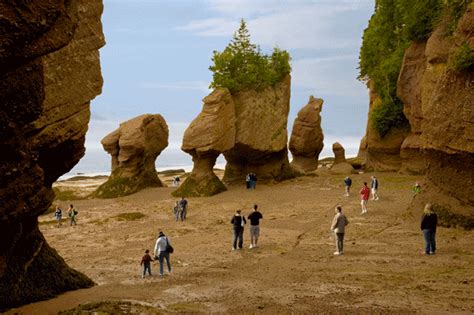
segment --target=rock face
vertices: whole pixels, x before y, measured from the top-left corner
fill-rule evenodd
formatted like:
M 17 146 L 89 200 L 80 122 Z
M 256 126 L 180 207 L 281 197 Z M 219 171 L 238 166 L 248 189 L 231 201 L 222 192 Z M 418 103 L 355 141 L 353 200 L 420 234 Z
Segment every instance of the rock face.
M 474 10 L 472 4 L 460 19 L 454 34 L 450 39 L 445 34 L 443 26 L 436 30 L 426 44 L 426 69 L 423 76 L 422 97 L 421 141 L 427 162 L 425 190 L 427 194 L 421 194 L 419 202 L 432 202 L 437 206 L 441 216 L 441 221 L 446 221 L 450 224 L 451 214 L 463 218 L 462 222 L 471 222 L 470 228 L 474 228 L 474 196 L 473 192 L 474 182 L 474 76 L 473 67 L 460 71 L 450 69 L 450 62 L 455 56 L 460 46 L 465 43 L 474 49 Z
M 235 106 L 230 92 L 226 89 L 217 89 L 203 99 L 204 104 L 201 112 L 197 118 L 192 122 L 185 132 L 183 140 L 182 150 L 193 156 L 194 167 L 191 174 L 178 189 L 173 192 L 173 196 L 211 196 L 226 190 L 225 186 L 214 173 L 213 170 L 217 157 L 222 153 L 232 148 L 235 140 Z
M 330 169 L 331 173 L 336 174 L 350 174 L 355 173 L 355 171 L 352 165 L 346 161 L 345 154 L 345 150 L 341 144 L 337 142 L 333 144 L 332 149 L 335 156 L 335 159 L 333 164 Z
M 0 227 L 2 238 L 0 245 L 0 311 L 14 306 L 48 298 L 65 291 L 92 286 L 93 282 L 82 274 L 69 268 L 56 251 L 49 246 L 38 228 L 37 217 L 48 209 L 55 197 L 51 185 L 57 178 L 71 169 L 84 154 L 84 141 L 90 114 L 89 102 L 101 92 L 102 82 L 98 50 L 104 43 L 100 19 L 102 11 L 102 2 L 98 0 L 83 0 L 61 1 L 37 0 L 24 2 L 20 5 L 5 1 L 0 5 L 2 13 L 0 25 L 0 98 L 2 102 L 0 113 L 0 147 L 2 151 L 2 161 L 0 167 Z
M 318 166 L 318 161 L 319 155 L 323 148 L 323 142 L 324 138 L 321 126 L 321 118 L 320 114 L 324 100 L 310 96 L 308 103 L 298 113 L 297 117 L 294 122 L 291 138 L 290 139 L 289 148 L 292 154 L 293 158 L 291 165 L 294 170 L 299 173 L 305 173 L 315 171 Z
M 294 176 L 289 164 L 287 146 L 287 120 L 289 109 L 291 77 L 289 75 L 272 87 L 268 87 L 261 91 L 249 90 L 238 92 L 232 95 L 235 108 L 235 139 L 233 148 L 223 153 L 227 161 L 224 178 L 224 182 L 244 182 L 247 173 L 252 172 L 256 174 L 259 180 L 273 180 L 280 181 Z
M 365 169 L 383 171 L 397 171 L 401 168 L 402 161 L 400 154 L 401 147 L 404 140 L 410 131 L 404 128 L 393 128 L 382 138 L 377 131 L 372 125 L 371 112 L 378 106 L 380 106 L 381 102 L 380 98 L 374 90 L 372 85 L 369 81 L 369 108 L 368 121 L 366 129 L 366 133 L 362 142 L 358 157 L 362 160 L 362 164 L 367 168 Z
M 112 157 L 112 171 L 108 181 L 99 187 L 95 193 L 98 198 L 111 198 L 133 194 L 138 191 L 147 187 L 162 187 L 163 185 L 159 179 L 156 172 L 155 163 L 157 157 L 168 145 L 168 128 L 166 123 L 162 116 L 158 114 L 155 115 L 148 114 L 139 116 L 120 124 L 119 128 L 103 138 L 101 142 L 104 148 Z

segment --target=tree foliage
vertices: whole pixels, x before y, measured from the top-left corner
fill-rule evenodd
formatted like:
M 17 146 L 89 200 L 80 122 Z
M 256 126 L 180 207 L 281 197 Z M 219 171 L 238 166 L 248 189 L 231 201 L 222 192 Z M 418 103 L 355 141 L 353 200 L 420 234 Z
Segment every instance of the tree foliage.
M 212 59 L 213 63 L 209 68 L 213 73 L 213 80 L 209 87 L 213 88 L 224 87 L 229 89 L 232 92 L 248 89 L 254 89 L 259 90 L 277 83 L 287 74 L 291 72 L 290 57 L 287 51 L 274 48 L 273 52 L 270 56 L 262 54 L 259 47 L 250 41 L 250 35 L 244 20 L 242 18 L 239 29 L 235 32 L 232 40 L 222 52 L 214 51 Z
M 454 26 L 473 0 L 375 0 L 375 11 L 370 20 L 368 27 L 364 32 L 362 46 L 360 52 L 359 70 L 360 69 L 359 79 L 366 82 L 371 80 L 376 93 L 381 97 L 381 102 L 372 113 L 371 119 L 373 125 L 382 137 L 393 127 L 402 127 L 408 124 L 403 112 L 403 104 L 396 96 L 396 86 L 405 50 L 414 41 L 426 40 L 431 34 L 436 24 L 443 19 L 448 21 L 447 34 L 452 33 Z M 470 53 L 465 47 L 461 47 L 456 59 L 457 63 L 452 66 L 458 69 L 469 67 Z

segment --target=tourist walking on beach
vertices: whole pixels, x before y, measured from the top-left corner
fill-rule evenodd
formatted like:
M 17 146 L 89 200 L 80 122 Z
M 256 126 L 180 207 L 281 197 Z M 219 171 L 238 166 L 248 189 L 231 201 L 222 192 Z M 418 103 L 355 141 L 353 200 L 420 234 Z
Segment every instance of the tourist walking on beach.
M 336 244 L 336 252 L 334 252 L 334 255 L 342 255 L 343 253 L 343 244 L 345 231 L 345 227 L 349 222 L 346 217 L 342 212 L 342 207 L 338 205 L 335 209 L 336 214 L 333 219 L 331 227 L 331 232 L 332 230 L 335 234 Z
M 367 213 L 367 205 L 370 194 L 370 191 L 368 187 L 367 186 L 367 182 L 364 182 L 364 184 L 360 191 L 361 204 L 361 208 L 362 210 L 361 214 L 363 214 Z
M 181 221 L 186 221 L 187 209 L 188 202 L 183 196 L 179 203 L 180 209 L 180 215 Z
M 244 216 L 242 215 L 241 214 L 241 209 L 237 210 L 235 215 L 233 216 L 231 220 L 231 224 L 233 224 L 233 243 L 232 250 L 241 249 L 242 249 L 243 245 L 243 237 L 244 225 L 246 224 L 246 220 Z
M 375 201 L 379 200 L 378 189 L 378 181 L 376 177 L 374 176 L 372 176 L 371 179 L 371 188 L 372 196 L 371 200 L 375 200 Z
M 145 277 L 147 270 L 150 277 L 151 275 L 151 261 L 153 261 L 153 260 L 149 254 L 149 250 L 147 248 L 144 255 L 142 258 L 140 265 L 143 266 L 143 271 L 142 278 L 146 278 Z
M 62 210 L 59 205 L 56 208 L 56 210 L 54 216 L 58 223 L 57 227 L 60 227 L 62 223 L 61 224 L 62 218 Z
M 76 211 L 73 205 L 74 204 L 70 204 L 70 206 L 67 211 L 67 213 L 70 219 L 70 226 L 75 225 L 77 225 L 76 217 L 78 213 L 78 211 Z
M 438 219 L 436 213 L 434 213 L 433 209 L 431 204 L 426 204 L 422 217 L 420 227 L 423 233 L 425 241 L 425 249 L 424 254 L 429 255 L 434 255 L 436 251 L 436 241 L 435 239 L 436 235 L 436 231 Z
M 352 181 L 350 177 L 348 176 L 344 178 L 345 190 L 345 196 L 348 197 L 350 196 L 350 190 L 352 183 Z
M 246 176 L 246 188 L 249 189 L 251 188 L 250 181 L 250 174 L 249 172 Z
M 154 248 L 155 259 L 158 259 L 159 263 L 159 270 L 160 276 L 163 276 L 163 267 L 164 261 L 165 259 L 167 264 L 168 270 L 168 272 L 171 273 L 170 256 L 170 252 L 169 247 L 170 249 L 171 244 L 169 240 L 161 230 L 160 232 Z
M 176 221 L 178 221 L 180 217 L 181 213 L 181 209 L 179 203 L 179 201 L 176 201 L 175 206 L 173 209 L 173 214 L 175 218 Z
M 249 227 L 250 233 L 250 241 L 251 243 L 249 247 L 250 249 L 255 248 L 257 247 L 258 237 L 259 239 L 260 231 L 259 220 L 263 218 L 262 214 L 256 209 L 258 209 L 258 205 L 256 203 L 253 207 L 253 211 L 249 216 L 248 214 L 248 219 L 250 222 L 250 229 Z
M 252 189 L 256 189 L 257 175 L 254 173 L 250 173 L 250 186 Z

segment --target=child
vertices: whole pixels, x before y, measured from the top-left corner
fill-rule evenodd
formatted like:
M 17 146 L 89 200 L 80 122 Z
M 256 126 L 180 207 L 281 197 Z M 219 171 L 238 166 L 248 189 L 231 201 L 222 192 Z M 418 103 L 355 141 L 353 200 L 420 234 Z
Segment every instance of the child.
M 153 261 L 153 260 L 149 254 L 149 250 L 148 249 L 145 251 L 145 255 L 142 257 L 141 264 L 139 265 L 143 266 L 142 265 L 144 266 L 142 278 L 144 278 L 146 274 L 147 269 L 149 274 L 151 277 L 151 261 Z

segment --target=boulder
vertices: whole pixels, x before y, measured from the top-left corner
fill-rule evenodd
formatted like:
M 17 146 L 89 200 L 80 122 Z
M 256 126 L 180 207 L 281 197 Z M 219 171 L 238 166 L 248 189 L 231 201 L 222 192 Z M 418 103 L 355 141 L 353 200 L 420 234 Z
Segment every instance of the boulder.
M 192 155 L 194 164 L 192 172 L 188 178 L 184 181 L 178 189 L 173 192 L 173 196 L 211 196 L 226 190 L 226 188 L 219 178 L 214 174 L 213 169 L 217 157 L 223 152 L 232 148 L 235 140 L 235 106 L 230 92 L 226 89 L 217 89 L 203 99 L 203 109 L 196 119 L 195 118 L 186 130 L 183 139 L 182 150 Z
M 84 142 L 90 115 L 90 101 L 101 92 L 102 82 L 98 49 L 105 44 L 100 19 L 103 7 L 101 0 L 84 0 L 58 1 L 36 0 L 19 3 L 3 1 L 1 6 L 2 18 L 2 30 L 0 38 L 0 97 L 2 104 L 0 111 L 0 147 L 3 153 L 0 165 L 0 229 L 2 237 L 0 244 L 0 312 L 13 307 L 49 298 L 66 291 L 93 286 L 93 282 L 83 274 L 70 268 L 54 249 L 49 246 L 38 227 L 38 216 L 46 211 L 52 204 L 54 197 L 52 185 L 60 176 L 71 170 L 84 154 Z
M 227 162 L 223 181 L 228 183 L 239 182 L 244 183 L 246 174 L 251 172 L 255 173 L 260 181 L 274 180 L 279 181 L 294 177 L 288 159 L 287 140 L 287 121 L 289 109 L 291 77 L 288 75 L 274 86 L 266 88 L 260 91 L 248 90 L 237 92 L 232 95 L 235 108 L 235 140 L 232 149 L 223 152 Z
M 168 128 L 164 118 L 160 115 L 145 114 L 134 118 L 120 124 L 119 128 L 103 138 L 101 142 L 105 151 L 111 155 L 112 161 L 112 171 L 108 180 L 97 189 L 94 195 L 99 198 L 112 198 L 129 195 L 148 187 L 162 187 L 163 185 L 157 175 L 155 164 L 156 159 L 161 152 L 168 146 Z
M 323 142 L 324 138 L 321 126 L 321 118 L 320 114 L 324 100 L 310 96 L 308 103 L 299 111 L 297 116 L 294 121 L 292 133 L 290 140 L 289 147 L 293 157 L 291 164 L 292 168 L 298 173 L 306 173 L 315 171 L 318 166 L 318 161 L 319 155 L 323 148 Z
M 351 174 L 356 173 L 353 167 L 350 163 L 346 161 L 345 154 L 345 150 L 341 144 L 337 142 L 333 144 L 332 149 L 335 156 L 334 162 L 330 169 L 331 173 L 334 174 L 340 175 Z

